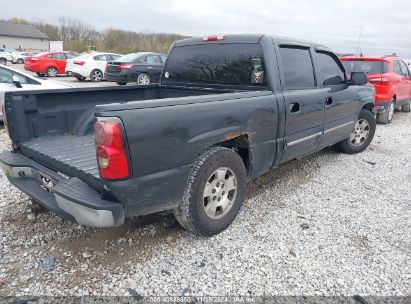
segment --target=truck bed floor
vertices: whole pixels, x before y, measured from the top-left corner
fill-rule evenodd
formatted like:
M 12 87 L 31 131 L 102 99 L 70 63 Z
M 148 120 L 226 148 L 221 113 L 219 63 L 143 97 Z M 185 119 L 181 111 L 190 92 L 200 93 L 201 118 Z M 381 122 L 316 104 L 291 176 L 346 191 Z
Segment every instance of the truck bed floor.
M 96 156 L 94 140 L 94 134 L 84 136 L 68 135 L 49 137 L 37 138 L 24 143 L 21 146 L 23 154 L 39 162 L 52 169 L 68 175 L 88 175 L 88 177 L 99 178 L 99 174 Z

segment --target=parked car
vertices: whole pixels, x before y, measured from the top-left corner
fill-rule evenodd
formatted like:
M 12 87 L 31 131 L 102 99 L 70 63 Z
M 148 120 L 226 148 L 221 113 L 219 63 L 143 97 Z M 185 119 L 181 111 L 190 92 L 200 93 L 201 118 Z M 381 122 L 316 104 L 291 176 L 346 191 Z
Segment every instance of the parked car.
M 63 88 L 72 88 L 73 86 L 54 81 L 48 80 L 47 78 L 41 79 L 34 77 L 23 72 L 18 71 L 12 68 L 4 66 L 0 66 L 0 121 L 3 121 L 3 110 L 4 96 L 5 92 L 18 91 L 46 90 L 52 89 Z
M 8 61 L 11 61 L 12 59 L 12 52 L 6 49 L 0 49 L 0 65 L 6 65 Z
M 13 52 L 12 55 L 11 62 L 14 64 L 23 64 L 25 62 L 25 58 L 29 56 L 32 56 L 35 55 L 31 52 Z
M 340 57 L 348 72 L 365 72 L 368 76 L 369 82 L 374 85 L 376 92 L 376 108 L 378 112 L 377 118 L 377 122 L 386 124 L 391 122 L 396 108 L 406 112 L 410 112 L 411 85 L 410 72 L 407 65 L 401 58 L 394 56 L 385 57 L 357 56 Z
M 166 60 L 167 55 L 159 53 L 140 52 L 138 53 L 134 53 L 123 56 L 118 59 L 108 63 L 105 71 L 104 78 L 109 81 L 115 82 L 120 85 L 124 85 L 130 82 L 135 82 L 139 85 L 148 85 L 152 83 L 158 83 L 162 69 Z
M 66 67 L 66 73 L 70 73 L 80 81 L 84 81 L 88 78 L 94 82 L 100 81 L 104 79 L 104 72 L 106 68 L 107 62 L 115 60 L 122 56 L 118 54 L 108 53 L 94 52 L 92 53 L 86 53 L 79 56 L 73 59 L 68 59 Z
M 38 76 L 42 76 L 46 75 L 50 77 L 54 77 L 60 74 L 65 74 L 66 63 L 67 59 L 72 59 L 79 55 L 73 52 L 62 51 L 64 52 L 46 52 L 42 53 L 32 56 L 26 57 L 25 62 L 24 68 L 29 71 L 36 72 Z
M 188 39 L 176 42 L 170 51 L 159 86 L 102 87 L 94 89 L 78 88 L 52 93 L 7 93 L 5 106 L 8 129 L 14 151 L 0 152 L 0 164 L 11 183 L 55 213 L 83 225 L 102 227 L 121 225 L 126 217 L 172 210 L 183 228 L 208 236 L 221 232 L 234 220 L 242 205 L 247 179 L 253 179 L 289 160 L 296 159 L 335 144 L 342 152 L 351 154 L 360 152 L 367 148 L 373 138 L 376 126 L 374 114 L 374 87 L 368 84 L 366 73 L 352 73 L 351 79 L 347 79 L 345 69 L 335 54 L 324 46 L 301 41 L 262 35 L 230 35 Z

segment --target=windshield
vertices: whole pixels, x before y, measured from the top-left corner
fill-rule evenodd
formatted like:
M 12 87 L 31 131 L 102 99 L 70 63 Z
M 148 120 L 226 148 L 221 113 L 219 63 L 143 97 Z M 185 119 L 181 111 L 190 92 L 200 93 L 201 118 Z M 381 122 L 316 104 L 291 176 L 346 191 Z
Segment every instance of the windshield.
M 188 83 L 226 85 L 255 86 L 265 86 L 264 63 L 262 50 L 260 44 L 238 44 L 204 44 L 179 47 L 174 48 L 169 55 L 164 71 L 163 83 Z
M 351 73 L 356 72 L 364 72 L 368 75 L 371 75 L 387 73 L 389 70 L 389 65 L 387 62 L 381 61 L 375 61 L 355 60 L 351 60 L 349 61 L 342 61 L 343 64 L 347 71 L 347 72 Z

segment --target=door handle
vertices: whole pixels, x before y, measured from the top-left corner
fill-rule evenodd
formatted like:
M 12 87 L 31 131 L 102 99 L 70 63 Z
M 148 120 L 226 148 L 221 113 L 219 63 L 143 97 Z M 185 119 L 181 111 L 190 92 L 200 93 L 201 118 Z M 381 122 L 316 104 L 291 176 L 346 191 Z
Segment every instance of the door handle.
M 327 105 L 331 105 L 333 102 L 333 98 L 330 96 L 325 99 L 325 104 Z
M 289 109 L 291 113 L 296 113 L 300 111 L 300 103 L 298 102 L 294 102 L 296 103 L 290 103 L 289 105 Z

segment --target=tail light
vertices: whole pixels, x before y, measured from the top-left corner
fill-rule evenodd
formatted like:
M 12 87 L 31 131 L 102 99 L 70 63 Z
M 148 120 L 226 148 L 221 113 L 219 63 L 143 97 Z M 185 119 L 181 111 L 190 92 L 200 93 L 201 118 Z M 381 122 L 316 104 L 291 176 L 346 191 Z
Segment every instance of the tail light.
M 81 66 L 85 64 L 85 61 L 73 61 L 73 64 L 80 65 Z
M 118 68 L 123 69 L 129 69 L 134 65 L 132 64 L 122 64 L 118 66 L 120 67 Z
M 103 178 L 113 180 L 124 179 L 130 176 L 129 162 L 125 142 L 125 138 L 123 126 L 121 121 L 119 118 L 112 117 L 108 118 L 99 118 L 95 123 L 95 134 L 96 152 L 100 176 Z
M 220 41 L 225 40 L 225 36 L 224 35 L 221 35 L 217 36 L 207 36 L 203 37 L 203 39 L 201 40 L 206 41 Z

